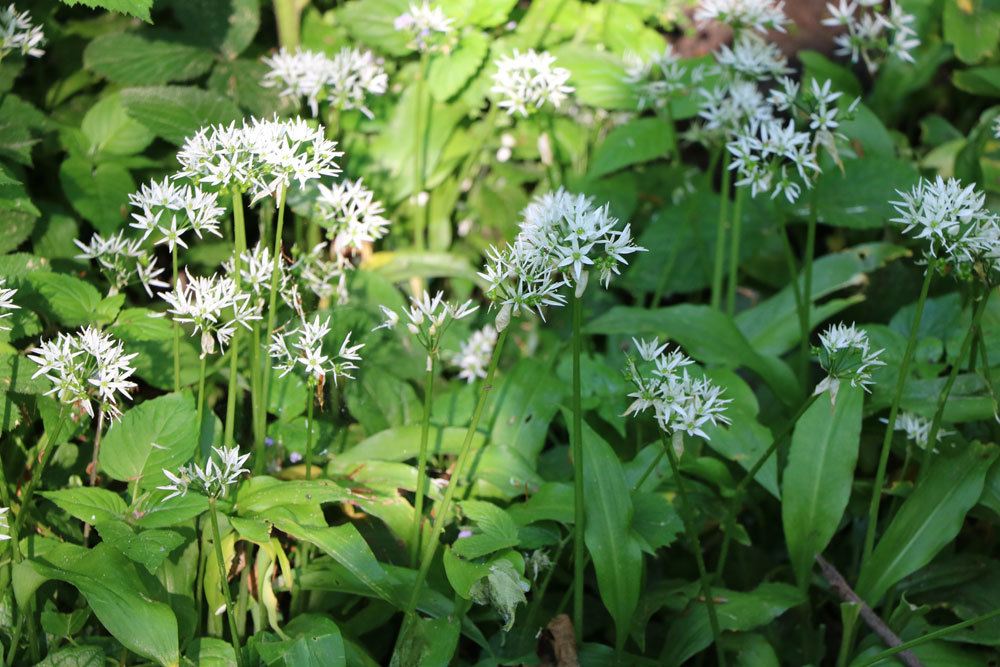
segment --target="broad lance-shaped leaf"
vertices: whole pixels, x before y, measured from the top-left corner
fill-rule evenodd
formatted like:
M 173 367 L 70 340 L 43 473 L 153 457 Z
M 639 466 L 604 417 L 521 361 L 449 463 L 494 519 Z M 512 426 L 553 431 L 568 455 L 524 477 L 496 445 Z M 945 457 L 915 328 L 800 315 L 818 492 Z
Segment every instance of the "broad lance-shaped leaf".
M 639 599 L 643 563 L 640 544 L 631 533 L 631 525 L 634 511 L 629 489 L 621 463 L 610 445 L 584 423 L 583 427 L 584 485 L 587 492 L 584 498 L 586 517 L 585 542 L 594 564 L 601 599 L 615 622 L 617 644 L 622 645 L 627 638 Z
M 807 581 L 815 556 L 825 549 L 836 531 L 849 499 L 858 452 L 862 416 L 863 390 L 843 382 L 840 387 L 835 403 L 831 404 L 829 393 L 822 394 L 796 423 L 783 480 L 782 499 L 782 520 L 790 557 L 797 579 L 801 582 Z
M 962 526 L 966 514 L 978 501 L 982 494 L 987 473 L 1000 452 L 995 445 L 976 442 L 963 447 L 957 455 L 939 457 L 935 465 L 907 499 L 884 533 L 860 575 L 857 588 L 858 594 L 872 605 L 877 604 L 891 586 L 928 563 L 955 538 Z
M 162 665 L 179 665 L 178 628 L 176 618 L 169 605 L 157 600 L 166 600 L 167 594 L 156 579 L 141 572 L 134 563 L 108 545 L 100 544 L 91 549 L 69 544 L 61 544 L 49 550 L 42 556 L 24 561 L 17 566 L 13 579 L 16 597 L 22 605 L 44 580 L 53 579 L 67 582 L 77 588 L 84 597 L 94 614 L 112 636 L 130 651 Z

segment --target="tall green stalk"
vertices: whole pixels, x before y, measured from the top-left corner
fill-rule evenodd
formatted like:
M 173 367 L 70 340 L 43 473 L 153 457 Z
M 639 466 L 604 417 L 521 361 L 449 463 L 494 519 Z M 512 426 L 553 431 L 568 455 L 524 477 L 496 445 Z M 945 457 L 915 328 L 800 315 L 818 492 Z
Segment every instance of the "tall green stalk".
M 197 399 L 197 426 L 199 437 L 198 447 L 196 453 L 196 459 L 200 462 L 202 457 L 201 436 L 201 430 L 203 426 L 205 402 L 206 364 L 206 356 L 202 355 L 199 362 L 199 379 Z
M 421 56 L 416 89 L 417 106 L 414 149 L 416 157 L 414 180 L 414 195 L 418 198 L 424 191 L 427 156 L 428 130 L 430 123 L 431 104 L 427 87 L 427 79 L 429 75 L 429 55 L 426 51 Z M 417 250 L 423 250 L 425 246 L 425 238 L 429 220 L 430 205 L 427 201 L 421 206 L 418 201 L 419 210 L 416 215 L 414 229 L 414 245 Z
M 745 188 L 736 187 L 732 221 L 731 240 L 727 288 L 726 307 L 727 314 L 731 317 L 735 314 L 735 303 L 738 280 L 741 233 L 742 210 L 745 194 Z
M 807 399 L 774 437 L 770 445 L 756 460 L 739 482 L 732 495 L 723 524 L 724 534 L 714 578 L 720 581 L 725 567 L 735 527 L 736 516 L 742 504 L 742 500 L 749 485 L 755 478 L 757 474 L 775 452 L 780 445 L 791 432 L 799 419 L 818 398 L 818 394 L 814 394 Z
M 181 326 L 177 321 L 173 321 L 173 346 L 174 392 L 180 392 L 180 354 Z M 171 249 L 172 261 L 173 283 L 175 291 L 177 289 L 178 279 L 178 266 L 177 245 L 175 243 Z
M 802 387 L 807 385 L 810 357 L 811 308 L 812 300 L 813 265 L 818 213 L 816 191 L 813 190 L 810 203 L 803 271 L 803 287 L 801 293 L 799 377 Z
M 904 353 L 899 366 L 899 373 L 881 447 L 879 460 L 868 513 L 868 519 L 860 564 L 863 569 L 873 550 L 880 505 L 892 440 L 900 403 L 909 372 L 909 368 L 915 349 L 923 312 L 935 269 L 932 265 L 928 265 L 917 302 Z
M 423 550 L 420 565 L 413 589 L 405 609 L 408 617 L 415 612 L 423 585 L 435 555 L 441 533 L 447 520 L 455 493 L 465 473 L 465 469 L 471 453 L 471 446 L 479 425 L 488 395 L 492 388 L 494 377 L 509 330 L 509 325 L 500 333 L 492 354 L 486 377 L 483 382 L 478 399 L 451 477 L 442 499 L 437 508 L 430 535 Z
M 59 443 L 59 438 L 69 415 L 64 405 L 60 410 L 60 416 L 51 438 L 46 438 L 43 452 L 37 468 L 32 470 L 32 474 L 23 491 L 21 505 L 15 520 L 10 526 L 9 533 L 11 537 L 12 549 L 12 556 L 16 563 L 20 561 L 19 539 L 29 513 L 33 497 L 45 471 Z
M 416 567 L 420 551 L 421 537 L 421 530 L 425 499 L 425 488 L 427 481 L 426 466 L 427 468 L 429 432 L 432 406 L 435 365 L 435 357 L 432 353 L 428 353 L 427 366 L 424 387 L 424 405 L 417 473 L 417 485 L 415 494 L 414 517 L 411 533 L 410 548 L 410 559 L 412 567 Z
M 226 415 L 224 430 L 224 442 L 226 446 L 234 445 L 235 411 L 238 389 L 238 374 L 239 352 L 242 335 L 242 330 L 238 326 L 233 334 L 230 346 L 230 366 L 228 383 Z M 238 289 L 241 287 L 242 254 L 246 251 L 246 240 L 244 214 L 241 193 L 237 190 L 233 190 L 232 200 L 234 231 L 234 241 L 233 278 Z
M 731 181 L 730 162 L 729 152 L 723 149 L 720 197 L 720 207 L 716 230 L 715 251 L 711 288 L 711 306 L 716 309 L 720 309 L 723 287 L 724 263 L 728 222 L 729 194 Z
M 676 444 L 683 448 L 683 433 L 677 432 L 673 434 L 674 443 L 668 442 L 665 433 L 661 431 L 661 443 L 666 452 L 677 488 L 680 502 L 683 522 L 688 539 L 695 556 L 700 582 L 702 595 L 705 599 L 706 609 L 716 649 L 717 661 L 720 667 L 725 667 L 726 663 L 724 649 L 721 642 L 721 631 L 715 606 L 715 602 L 711 592 L 711 579 L 706 568 L 697 529 L 694 525 L 691 505 L 685 484 L 681 475 L 678 457 L 674 449 Z
M 877 664 L 893 656 L 926 643 L 943 638 L 968 627 L 979 625 L 1000 615 L 1000 607 L 991 611 L 946 627 L 938 629 L 911 640 L 902 643 L 863 660 L 856 664 L 856 667 L 869 667 Z
M 312 480 L 313 445 L 314 435 L 314 411 L 316 382 L 311 374 L 307 384 L 306 427 L 306 448 L 304 461 L 306 466 L 305 473 L 305 480 Z
M 226 607 L 226 611 L 231 637 L 231 641 L 238 667 L 242 667 L 245 663 L 241 646 L 238 628 L 236 623 L 234 606 L 228 583 L 227 570 L 222 550 L 221 539 L 217 514 L 216 498 L 210 498 L 209 503 L 209 510 L 210 522 L 213 534 L 214 548 L 222 591 Z
M 278 212 L 273 248 L 273 262 L 267 310 L 267 324 L 263 346 L 268 346 L 271 342 L 276 320 L 276 304 L 281 267 L 282 249 L 282 234 L 284 223 L 285 198 L 286 192 L 284 187 L 279 191 L 277 204 Z M 262 434 L 266 433 L 266 416 L 269 399 L 270 382 L 272 374 L 271 366 L 268 362 L 262 371 L 261 390 L 258 402 L 260 409 L 258 428 Z M 255 470 L 263 465 L 263 461 L 255 461 Z M 263 448 L 258 448 L 258 457 L 262 458 L 264 452 Z
M 918 477 L 918 483 L 923 480 L 931 467 L 934 456 L 934 452 L 948 398 L 960 370 L 965 364 L 965 359 L 968 357 L 976 330 L 981 326 L 982 318 L 992 292 L 992 288 L 986 288 L 973 312 L 972 321 L 962 343 L 958 356 L 952 364 L 950 373 L 944 387 L 938 397 L 938 401 L 928 434 L 927 446 Z
M 585 559 L 586 554 L 584 536 L 585 531 L 583 446 L 582 439 L 581 374 L 580 368 L 582 341 L 582 297 L 574 296 L 572 300 L 572 357 L 573 361 L 572 398 L 573 422 L 571 436 L 571 446 L 573 459 L 574 477 L 574 576 L 573 580 L 574 596 L 573 612 L 574 628 L 578 644 L 582 640 L 584 619 L 584 577 L 586 564 Z
M 261 404 L 261 362 L 268 359 L 267 355 L 261 355 L 260 325 L 259 321 L 255 320 L 251 324 L 251 361 L 250 376 L 252 433 L 253 437 L 255 454 L 254 461 L 254 473 L 259 474 L 263 469 L 265 439 L 261 429 L 261 411 L 267 408 Z

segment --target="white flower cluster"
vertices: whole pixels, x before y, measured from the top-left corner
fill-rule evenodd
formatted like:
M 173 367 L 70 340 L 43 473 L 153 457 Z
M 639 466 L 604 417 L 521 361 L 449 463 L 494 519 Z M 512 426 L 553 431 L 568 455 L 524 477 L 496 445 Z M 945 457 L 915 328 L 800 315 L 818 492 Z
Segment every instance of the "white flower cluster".
M 751 29 L 761 33 L 771 30 L 785 32 L 784 26 L 790 21 L 784 13 L 784 2 L 769 0 L 702 0 L 694 15 L 695 19 L 700 22 L 716 21 L 728 25 L 738 34 L 745 29 Z
M 167 312 L 174 322 L 193 325 L 193 334 L 201 334 L 201 357 L 215 353 L 217 340 L 220 352 L 228 345 L 238 325 L 250 330 L 250 321 L 262 319 L 260 304 L 254 301 L 249 293 L 240 290 L 232 277 L 215 274 L 207 277 L 194 277 L 185 269 L 186 280 L 180 280 L 173 290 L 160 295 L 170 306 Z
M 81 252 L 76 258 L 96 261 L 103 274 L 112 286 L 112 292 L 119 292 L 137 279 L 149 296 L 153 297 L 153 289 L 168 289 L 169 284 L 158 278 L 165 270 L 158 267 L 155 254 L 142 248 L 142 239 L 128 239 L 122 230 L 105 238 L 95 233 L 87 244 L 75 239 L 74 242 Z
M 904 411 L 898 414 L 895 424 L 894 430 L 904 432 L 907 439 L 913 442 L 921 449 L 926 449 L 929 441 L 930 429 L 932 423 L 930 419 L 921 415 Z M 952 434 L 954 432 L 943 429 L 939 429 L 936 440 L 939 442 L 945 437 Z M 888 420 L 881 420 L 885 422 Z
M 365 344 L 351 345 L 351 332 L 347 333 L 336 354 L 325 354 L 323 350 L 324 342 L 331 330 L 329 317 L 322 322 L 317 314 L 311 323 L 300 313 L 301 322 L 299 327 L 291 330 L 274 332 L 269 350 L 276 370 L 280 371 L 282 378 L 300 365 L 307 376 L 311 376 L 318 386 L 322 387 L 328 373 L 332 374 L 335 384 L 339 384 L 339 378 L 343 377 L 353 379 L 352 371 L 359 367 L 353 362 L 362 360 L 358 352 Z
M 810 188 L 821 170 L 818 163 L 818 150 L 824 147 L 835 159 L 839 159 L 835 142 L 840 110 L 836 104 L 842 93 L 832 90 L 829 79 L 821 85 L 813 78 L 810 90 L 801 95 L 797 83 L 786 77 L 781 77 L 781 88 L 771 91 L 772 110 L 757 119 L 751 118 L 726 146 L 732 157 L 730 168 L 738 174 L 737 185 L 749 187 L 754 197 L 763 192 L 770 192 L 772 200 L 782 194 L 791 204 L 798 200 L 803 186 Z M 776 112 L 787 112 L 795 117 L 785 118 L 777 116 Z M 846 113 L 853 113 L 854 103 Z
M 226 211 L 218 205 L 217 193 L 203 190 L 196 186 L 180 184 L 168 177 L 159 182 L 155 181 L 142 185 L 139 192 L 129 195 L 129 203 L 140 211 L 132 215 L 134 221 L 129 225 L 142 232 L 141 241 L 146 241 L 155 231 L 159 236 L 155 245 L 166 244 L 171 252 L 178 246 L 188 248 L 182 236 L 191 230 L 202 240 L 204 232 L 222 238 L 219 230 L 220 216 Z
M 161 502 L 180 496 L 185 496 L 190 488 L 211 498 L 225 497 L 230 486 L 238 483 L 240 476 L 250 471 L 243 467 L 251 454 L 240 454 L 239 448 L 235 446 L 230 448 L 220 447 L 212 447 L 219 460 L 217 464 L 211 457 L 202 468 L 193 463 L 181 467 L 176 474 L 163 468 L 163 472 L 171 484 L 159 486 L 158 489 L 171 492 Z
M 13 316 L 13 311 L 21 308 L 12 300 L 18 289 L 6 287 L 6 278 L 0 277 L 0 320 Z M 0 324 L 0 331 L 9 331 L 11 327 Z
M 977 191 L 974 184 L 963 187 L 959 180 L 953 178 L 945 180 L 939 176 L 934 180 L 921 179 L 909 193 L 897 191 L 901 201 L 891 202 L 898 214 L 892 221 L 903 226 L 903 232 L 929 243 L 927 253 L 930 258 L 951 264 L 961 278 L 969 278 L 979 262 L 985 263 L 984 269 L 996 271 L 1000 266 L 1000 223 L 996 214 L 985 207 L 985 193 Z
M 748 32 L 741 34 L 733 46 L 722 45 L 715 55 L 716 61 L 721 72 L 731 77 L 762 82 L 788 74 L 792 71 L 780 48 L 755 33 Z
M 461 348 L 452 358 L 452 362 L 459 370 L 458 377 L 464 379 L 469 383 L 485 378 L 487 374 L 487 368 L 491 358 L 498 339 L 498 331 L 491 325 L 487 325 L 481 329 L 476 331 L 462 344 Z
M 125 353 L 124 345 L 112 335 L 89 326 L 74 334 L 59 333 L 56 338 L 44 341 L 26 356 L 40 367 L 31 377 L 45 376 L 54 386 L 45 395 L 53 395 L 64 404 L 81 408 L 92 418 L 95 414 L 92 402 L 96 401 L 105 414 L 114 422 L 121 414 L 118 404 L 118 394 L 130 399 L 129 390 L 137 386 L 130 379 L 135 369 L 128 364 L 138 355 Z
M 548 52 L 536 52 L 531 48 L 524 54 L 515 49 L 512 55 L 500 57 L 496 62 L 497 71 L 492 76 L 494 84 L 490 91 L 499 99 L 498 106 L 511 115 L 517 113 L 524 117 L 541 110 L 547 103 L 557 109 L 575 89 L 567 84 L 570 74 L 569 70 L 555 66 L 556 58 Z
M 246 250 L 240 256 L 240 287 L 242 291 L 247 292 L 258 305 L 257 309 L 261 309 L 270 292 L 271 280 L 275 266 L 270 249 L 259 241 L 254 247 Z M 283 262 L 278 262 L 278 292 L 286 302 L 291 305 L 295 304 L 294 293 L 294 286 L 291 282 Z M 223 263 L 224 272 L 235 280 L 234 271 L 235 267 L 234 256 Z
M 10 53 L 19 52 L 23 55 L 37 58 L 44 55 L 44 50 L 40 48 L 44 43 L 45 39 L 41 26 L 33 25 L 30 12 L 26 11 L 19 13 L 14 4 L 10 4 L 7 8 L 0 8 L 0 60 Z
M 726 85 L 701 90 L 702 98 L 698 116 L 704 121 L 702 126 L 694 128 L 694 132 L 690 133 L 690 138 L 707 143 L 717 142 L 720 136 L 724 138 L 736 132 L 754 120 L 761 122 L 771 119 L 774 114 L 774 110 L 760 90 L 753 82 L 738 79 L 730 82 Z
M 6 541 L 11 539 L 9 532 L 10 528 L 7 515 L 9 508 L 7 507 L 0 507 L 0 541 Z
M 336 295 L 339 303 L 344 304 L 348 299 L 346 280 L 346 272 L 353 267 L 349 259 L 336 252 L 328 259 L 329 249 L 326 243 L 319 243 L 309 251 L 300 252 L 288 270 L 298 283 L 321 300 L 327 300 Z
M 372 52 L 364 50 L 344 48 L 331 58 L 323 53 L 305 50 L 289 51 L 283 47 L 278 53 L 262 60 L 269 68 L 261 82 L 264 87 L 278 88 L 282 97 L 294 99 L 305 98 L 313 116 L 319 115 L 319 103 L 324 100 L 337 109 L 345 110 L 356 109 L 369 118 L 373 117 L 371 110 L 366 106 L 367 97 L 382 95 L 387 91 L 388 77 L 380 62 Z
M 904 11 L 895 0 L 889 0 L 889 13 L 883 12 L 884 0 L 839 0 L 838 4 L 827 3 L 828 16 L 820 22 L 826 26 L 843 28 L 844 32 L 834 38 L 836 55 L 849 57 L 854 64 L 862 60 L 870 73 L 875 73 L 886 58 L 894 56 L 903 61 L 913 63 L 914 59 L 910 52 L 921 44 L 912 25 L 915 20 L 914 16 Z
M 673 50 L 672 46 L 668 44 L 662 52 L 654 54 L 647 58 L 643 58 L 632 52 L 625 53 L 625 75 L 624 80 L 635 92 L 639 111 L 647 108 L 662 109 L 674 98 L 686 94 L 690 88 L 699 84 L 704 76 L 704 70 L 700 67 L 690 68 L 683 64 L 680 58 Z
M 730 420 L 724 414 L 726 407 L 732 400 L 722 398 L 723 389 L 706 378 L 692 378 L 686 368 L 695 362 L 678 350 L 664 354 L 667 344 L 660 345 L 658 339 L 647 341 L 632 339 L 641 360 L 647 368 L 641 369 L 633 359 L 629 358 L 626 373 L 635 390 L 627 396 L 633 399 L 623 416 L 640 414 L 651 408 L 660 428 L 668 434 L 681 432 L 708 440 L 708 436 L 702 428 L 706 425 L 730 424 Z M 648 378 L 643 372 L 648 369 Z
M 848 380 L 853 387 L 860 387 L 868 391 L 868 386 L 872 383 L 870 370 L 874 367 L 885 365 L 878 357 L 884 350 L 871 351 L 867 333 L 856 328 L 855 324 L 847 325 L 841 323 L 832 325 L 820 334 L 820 347 L 813 350 L 827 375 L 816 387 L 814 393 L 819 394 L 829 389 L 835 401 L 841 380 Z
M 427 364 L 429 369 L 433 358 L 438 358 L 441 338 L 451 323 L 469 316 L 479 308 L 469 300 L 459 306 L 444 300 L 443 293 L 439 291 L 432 298 L 428 292 L 424 292 L 420 297 L 410 297 L 411 305 L 402 311 L 406 321 L 406 328 L 425 350 L 428 356 Z M 401 320 L 400 314 L 385 306 L 379 306 L 385 318 L 383 322 L 374 329 L 395 329 Z
M 421 52 L 449 52 L 452 46 L 450 36 L 453 31 L 452 20 L 438 7 L 432 7 L 428 0 L 423 0 L 421 4 L 411 3 L 408 10 L 394 20 L 394 29 L 406 33 L 410 36 L 409 47 Z
M 386 235 L 390 221 L 383 216 L 385 209 L 382 203 L 374 198 L 374 193 L 364 186 L 362 179 L 344 180 L 329 187 L 318 185 L 319 193 L 315 203 L 315 216 L 321 226 L 327 229 L 328 236 L 333 242 L 335 252 L 339 254 L 349 249 L 359 251 L 367 244 L 372 243 Z
M 182 168 L 175 178 L 188 178 L 197 183 L 209 185 L 219 189 L 253 193 L 252 203 L 272 194 L 278 202 L 293 180 L 301 187 L 323 176 L 338 176 L 340 169 L 335 160 L 343 154 L 336 149 L 336 142 L 326 139 L 322 125 L 312 129 L 304 119 L 279 120 L 276 116 L 271 120 L 252 119 L 250 123 L 211 126 L 203 128 L 186 140 L 177 155 Z
M 579 194 L 573 195 L 561 188 L 535 198 L 523 211 L 520 229 L 515 241 L 502 250 L 492 247 L 486 253 L 487 263 L 480 275 L 488 284 L 486 293 L 493 303 L 502 307 L 497 319 L 497 329 L 501 331 L 508 325 L 510 316 L 526 311 L 536 311 L 542 316 L 541 306 L 565 306 L 566 298 L 558 292 L 563 285 L 573 285 L 576 295 L 582 295 L 587 285 L 590 269 L 599 270 L 603 285 L 607 288 L 613 275 L 619 275 L 621 265 L 627 265 L 627 254 L 646 250 L 634 244 L 629 223 L 618 229 L 619 221 L 610 215 L 608 205 L 596 206 L 591 198 Z

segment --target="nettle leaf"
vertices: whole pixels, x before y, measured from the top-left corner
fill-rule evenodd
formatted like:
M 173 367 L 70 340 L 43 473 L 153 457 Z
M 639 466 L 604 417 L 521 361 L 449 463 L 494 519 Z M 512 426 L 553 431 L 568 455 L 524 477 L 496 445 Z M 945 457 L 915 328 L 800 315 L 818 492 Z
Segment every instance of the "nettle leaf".
M 865 567 L 861 571 L 857 587 L 858 594 L 871 604 L 877 604 L 889 589 L 904 577 L 922 568 L 958 535 L 967 512 L 975 506 L 983 492 L 986 475 L 1000 452 L 994 445 L 975 442 L 964 446 L 952 446 L 947 454 L 940 454 L 935 463 L 906 500 L 882 536 Z
M 672 145 L 671 133 L 672 129 L 664 120 L 655 117 L 637 119 L 613 129 L 595 151 L 590 166 L 590 177 L 599 177 L 627 167 L 667 156 Z
M 75 211 L 91 223 L 103 234 L 112 234 L 126 222 L 128 210 L 128 196 L 136 190 L 136 184 L 127 168 L 116 162 L 105 162 L 93 164 L 81 158 L 70 156 L 60 165 L 59 180 L 66 196 Z
M 89 524 L 119 520 L 127 514 L 128 506 L 119 495 L 109 490 L 95 487 L 77 487 L 44 492 L 41 495 L 54 503 L 62 510 L 77 519 Z
M 567 69 L 572 73 L 569 82 L 575 88 L 574 97 L 585 105 L 606 109 L 625 110 L 635 110 L 639 104 L 632 89 L 625 81 L 625 71 L 623 62 L 614 55 L 581 45 L 572 44 L 554 49 L 553 53 L 558 61 L 558 65 Z
M 83 54 L 84 66 L 115 83 L 126 85 L 154 85 L 194 79 L 206 73 L 213 65 L 213 55 L 206 50 L 176 42 L 155 40 L 131 33 L 111 33 L 98 37 L 89 43 Z
M 143 125 L 128 115 L 118 94 L 112 94 L 101 99 L 86 113 L 80 128 L 91 144 L 91 155 L 103 153 L 110 155 L 125 156 L 140 153 L 153 141 L 154 135 Z
M 453 553 L 462 558 L 469 559 L 479 558 L 491 553 L 516 546 L 518 542 L 518 532 L 516 523 L 504 510 L 489 502 L 469 500 L 460 504 L 461 509 L 466 518 L 474 522 L 477 530 L 473 535 L 459 538 L 452 546 Z
M 133 16 L 151 24 L 150 11 L 154 0 L 62 0 L 63 3 L 72 6 L 81 5 L 95 9 L 100 8 L 110 11 Z
M 16 597 L 22 605 L 41 583 L 49 579 L 64 581 L 76 587 L 85 598 L 94 614 L 112 636 L 133 653 L 165 665 L 176 665 L 179 661 L 177 620 L 171 608 L 162 601 L 168 596 L 155 578 L 142 574 L 130 560 L 110 546 L 102 543 L 90 549 L 70 544 L 59 544 L 41 556 L 29 559 L 18 565 L 14 579 Z
M 834 404 L 828 392 L 821 395 L 799 419 L 794 429 L 786 467 L 783 477 L 782 502 L 782 521 L 793 568 L 800 582 L 807 581 L 815 556 L 823 551 L 836 532 L 850 496 L 858 453 L 864 391 L 845 382 L 840 387 Z
M 100 469 L 113 479 L 126 482 L 140 480 L 140 488 L 150 488 L 164 483 L 163 469 L 174 470 L 192 459 L 197 447 L 197 414 L 192 395 L 175 393 L 149 400 L 125 412 L 121 419 L 110 427 L 102 443 L 100 454 Z
M 256 0 L 229 0 L 225 2 L 214 0 L 183 0 L 173 3 L 174 14 L 184 27 L 184 36 L 219 52 L 228 60 L 232 60 L 242 53 L 252 42 L 260 26 L 260 3 Z M 253 83 L 259 85 L 259 81 L 254 79 Z
M 121 91 L 121 99 L 130 115 L 160 137 L 174 144 L 181 144 L 185 138 L 193 134 L 201 127 L 212 124 L 225 124 L 242 119 L 244 115 L 234 103 L 222 95 L 192 87 L 176 86 L 151 86 L 125 89 Z
M 432 97 L 439 101 L 448 100 L 458 93 L 476 73 L 483 64 L 489 51 L 489 40 L 483 32 L 469 30 L 462 35 L 455 49 L 450 54 L 443 54 L 433 59 L 429 67 L 428 86 Z
M 101 302 L 101 297 L 95 288 L 87 282 L 66 274 L 54 273 L 37 273 L 29 276 L 28 281 L 31 287 L 41 300 L 36 307 L 46 316 L 68 327 L 84 326 L 99 321 L 98 312 Z
M 54 651 L 35 666 L 38 667 L 103 667 L 106 663 L 106 656 L 104 650 L 98 646 L 77 646 Z

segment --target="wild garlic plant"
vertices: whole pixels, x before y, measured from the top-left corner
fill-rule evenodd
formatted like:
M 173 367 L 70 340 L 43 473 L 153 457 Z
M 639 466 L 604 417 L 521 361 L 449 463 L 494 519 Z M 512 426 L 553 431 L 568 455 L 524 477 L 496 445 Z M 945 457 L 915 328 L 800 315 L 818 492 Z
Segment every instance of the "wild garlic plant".
M 168 492 L 161 502 L 180 496 L 185 496 L 191 491 L 208 498 L 208 512 L 212 533 L 216 563 L 231 637 L 231 643 L 238 667 L 243 667 L 246 663 L 241 642 L 232 595 L 228 580 L 229 569 L 223 556 L 221 535 L 218 517 L 218 500 L 227 496 L 230 488 L 238 485 L 241 477 L 251 471 L 244 467 L 251 454 L 241 454 L 238 446 L 228 447 L 212 447 L 216 460 L 210 457 L 203 466 L 193 463 L 182 467 L 175 473 L 166 469 L 162 471 L 169 482 L 156 488 Z
M 450 363 L 459 369 L 458 377 L 470 384 L 486 377 L 486 370 L 498 338 L 498 332 L 493 325 L 488 324 L 482 328 L 473 332 L 457 352 L 452 355 Z
M 863 62 L 869 74 L 874 74 L 887 59 L 894 57 L 904 62 L 914 63 L 913 50 L 921 44 L 914 27 L 915 17 L 904 10 L 896 0 L 889 0 L 888 10 L 882 0 L 838 0 L 837 4 L 827 3 L 827 16 L 821 20 L 823 25 L 844 30 L 834 38 L 836 55 L 849 58 L 852 63 Z
M 45 43 L 45 36 L 41 26 L 33 23 L 32 17 L 29 11 L 19 12 L 16 6 L 12 3 L 5 8 L 0 8 L 0 61 L 12 53 L 17 53 L 25 57 L 40 58 L 46 52 L 41 48 Z
M 142 239 L 127 237 L 123 230 L 105 237 L 95 233 L 86 244 L 77 239 L 73 240 L 81 252 L 76 258 L 95 262 L 110 286 L 109 295 L 117 294 L 131 285 L 138 283 L 151 299 L 154 295 L 154 290 L 170 288 L 170 284 L 159 278 L 166 270 L 158 266 L 155 253 L 143 247 Z
M 7 279 L 0 277 L 0 331 L 11 331 L 12 327 L 1 321 L 13 316 L 15 310 L 19 310 L 20 306 L 14 302 L 14 297 L 17 293 L 17 288 L 7 288 Z
M 326 103 L 332 112 L 356 109 L 369 118 L 374 117 L 367 105 L 370 98 L 384 95 L 388 86 L 388 77 L 379 58 L 370 51 L 344 47 L 333 58 L 319 52 L 304 50 L 291 51 L 283 47 L 277 53 L 262 60 L 269 69 L 261 81 L 262 86 L 279 90 L 281 96 L 298 104 L 304 97 L 313 117 L 320 116 L 320 103 Z M 333 127 L 333 131 L 340 132 L 340 127 Z

